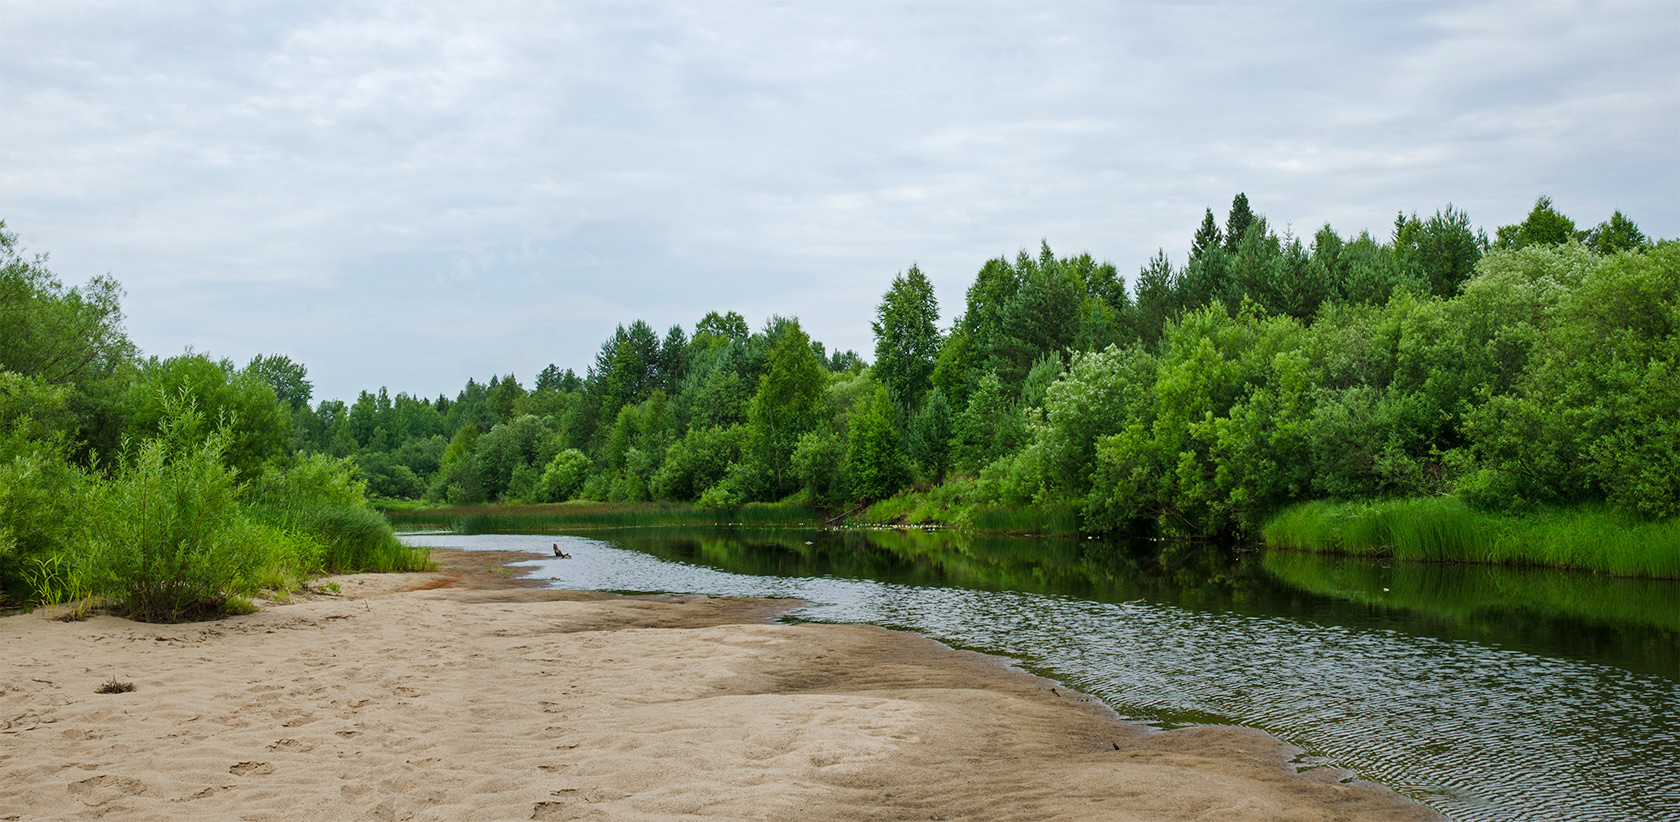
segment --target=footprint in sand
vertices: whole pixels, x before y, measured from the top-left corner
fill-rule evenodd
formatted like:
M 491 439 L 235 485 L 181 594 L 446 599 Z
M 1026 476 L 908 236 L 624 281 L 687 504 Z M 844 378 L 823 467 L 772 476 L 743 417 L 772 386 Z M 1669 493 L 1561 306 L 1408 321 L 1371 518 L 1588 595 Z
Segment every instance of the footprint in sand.
M 68 793 L 89 805 L 100 805 L 123 797 L 145 793 L 145 785 L 138 779 L 131 777 L 111 775 L 100 775 L 69 784 L 66 789 Z
M 273 768 L 268 762 L 244 761 L 229 767 L 229 773 L 239 776 L 269 774 L 273 772 Z

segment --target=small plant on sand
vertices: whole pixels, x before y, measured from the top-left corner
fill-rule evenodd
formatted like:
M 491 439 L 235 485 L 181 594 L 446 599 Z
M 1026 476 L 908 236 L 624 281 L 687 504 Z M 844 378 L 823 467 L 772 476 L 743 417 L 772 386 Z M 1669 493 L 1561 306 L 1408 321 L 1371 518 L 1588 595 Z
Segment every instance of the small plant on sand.
M 101 685 L 95 692 L 102 694 L 112 694 L 132 692 L 137 688 L 132 682 L 120 681 L 113 674 L 110 679 Z
M 44 559 L 38 558 L 33 560 L 35 567 L 24 574 L 26 582 L 38 595 L 38 603 L 46 609 L 61 608 L 52 618 L 67 622 L 84 620 L 91 616 L 94 600 L 85 579 L 58 554 Z

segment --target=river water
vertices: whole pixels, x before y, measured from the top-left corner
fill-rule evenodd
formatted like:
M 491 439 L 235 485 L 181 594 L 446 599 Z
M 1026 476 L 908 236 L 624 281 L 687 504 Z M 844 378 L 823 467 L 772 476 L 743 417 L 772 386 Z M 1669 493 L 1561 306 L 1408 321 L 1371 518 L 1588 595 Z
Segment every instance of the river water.
M 1377 562 L 1284 553 L 1232 555 L 1203 547 L 1135 545 L 1088 540 L 984 537 L 940 532 L 645 528 L 572 535 L 404 536 L 409 544 L 546 553 L 557 540 L 574 558 L 533 557 L 534 576 L 558 588 L 800 598 L 810 603 L 789 618 L 823 622 L 862 622 L 919 632 L 950 645 L 1009 656 L 1026 668 L 1101 698 L 1123 717 L 1165 728 L 1199 723 L 1256 726 L 1305 750 L 1297 767 L 1340 766 L 1462 820 L 1680 820 L 1680 583 L 1535 570 Z

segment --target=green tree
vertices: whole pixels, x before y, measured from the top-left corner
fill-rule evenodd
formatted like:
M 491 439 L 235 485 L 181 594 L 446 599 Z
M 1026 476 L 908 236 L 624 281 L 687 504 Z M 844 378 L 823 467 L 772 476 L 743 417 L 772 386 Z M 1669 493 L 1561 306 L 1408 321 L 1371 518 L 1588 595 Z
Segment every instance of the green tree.
M 1204 218 L 1193 239 L 1190 256 L 1192 260 L 1198 258 L 1208 249 L 1223 246 L 1223 236 L 1210 208 L 1205 210 Z
M 272 387 L 279 401 L 294 411 L 307 408 L 311 399 L 313 387 L 307 376 L 307 368 L 283 355 L 258 355 L 245 367 Z
M 1228 215 L 1223 235 L 1225 251 L 1229 254 L 1235 254 L 1256 217 L 1245 194 L 1239 192 L 1233 199 Z
M 776 339 L 748 411 L 748 422 L 754 455 L 766 471 L 771 493 L 778 498 L 791 491 L 791 478 L 788 474 L 788 462 L 799 438 L 819 425 L 826 419 L 824 404 L 825 368 L 817 359 L 807 336 L 795 320 L 787 324 Z
M 907 408 L 914 408 L 930 385 L 942 339 L 937 329 L 938 309 L 933 287 L 917 266 L 912 265 L 907 273 L 897 275 L 876 310 L 876 318 L 871 324 L 876 340 L 874 372 L 896 402 Z
M 1136 334 L 1145 347 L 1154 350 L 1172 314 L 1174 270 L 1163 248 L 1159 250 L 1140 271 L 1137 286 L 1136 313 Z M 1207 217 L 1211 226 L 1211 211 Z
M 1598 253 L 1606 255 L 1623 251 L 1645 251 L 1651 248 L 1652 244 L 1635 223 L 1616 210 L 1610 219 L 1600 224 L 1588 232 L 1585 243 L 1589 248 Z
M 1500 227 L 1497 231 L 1497 244 L 1501 249 L 1516 250 L 1532 245 L 1557 245 L 1581 239 L 1572 220 L 1554 209 L 1551 199 L 1547 196 L 1541 195 L 1524 221 L 1520 224 Z
M 903 450 L 900 435 L 894 422 L 895 406 L 884 388 L 877 386 L 873 400 L 852 418 L 847 432 L 846 473 L 853 497 L 866 500 L 884 498 L 898 491 L 909 480 L 909 469 Z
M 285 454 L 291 440 L 291 411 L 281 405 L 271 386 L 253 371 L 236 369 L 230 360 L 216 360 L 191 352 L 166 359 L 152 357 L 142 366 L 139 378 L 130 388 L 127 403 L 129 410 L 127 434 L 133 443 L 157 436 L 168 417 L 170 405 L 184 399 L 206 418 L 226 431 L 225 440 L 215 450 L 242 478 L 256 475 L 264 463 Z
M 941 390 L 935 388 L 928 394 L 928 399 L 912 421 L 908 437 L 909 455 L 927 477 L 935 481 L 941 480 L 949 469 L 951 461 L 951 445 L 954 434 L 954 420 L 950 404 Z

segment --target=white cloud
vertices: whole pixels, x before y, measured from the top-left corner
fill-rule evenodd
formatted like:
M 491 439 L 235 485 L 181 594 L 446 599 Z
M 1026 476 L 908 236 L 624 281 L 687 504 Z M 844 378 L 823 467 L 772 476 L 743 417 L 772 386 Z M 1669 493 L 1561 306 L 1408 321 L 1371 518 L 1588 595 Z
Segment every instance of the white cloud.
M 1205 206 L 1221 213 L 1239 189 L 1278 226 L 1385 232 L 1396 210 L 1429 212 L 1452 201 L 1487 228 L 1519 219 L 1542 191 L 1585 225 L 1620 207 L 1654 235 L 1680 235 L 1680 8 L 1672 4 L 1576 5 L 1254 4 L 1155 6 L 1076 4 L 892 5 L 178 4 L 83 7 L 8 1 L 0 18 L 0 215 L 71 282 L 108 270 L 127 285 L 131 332 L 147 351 L 170 354 L 188 345 L 238 359 L 278 350 L 305 361 L 326 397 L 372 388 L 451 394 L 469 377 L 512 371 L 527 379 L 549 361 L 582 370 L 613 326 L 643 317 L 660 329 L 716 309 L 797 315 L 830 347 L 868 349 L 870 311 L 893 275 L 917 261 L 934 281 L 948 317 L 982 261 L 1046 239 L 1060 252 L 1089 251 L 1131 274 L 1160 246 L 1180 261 Z

